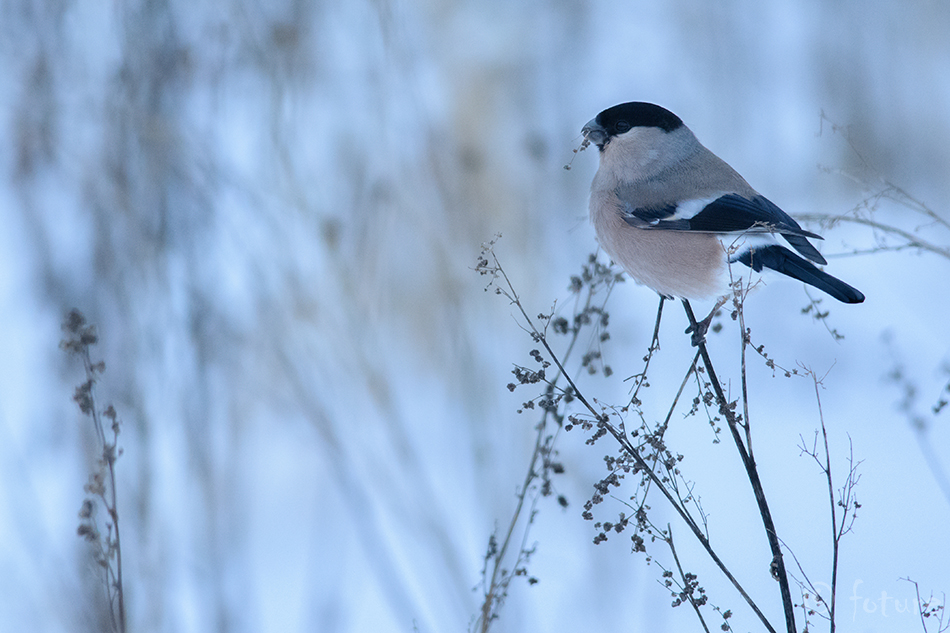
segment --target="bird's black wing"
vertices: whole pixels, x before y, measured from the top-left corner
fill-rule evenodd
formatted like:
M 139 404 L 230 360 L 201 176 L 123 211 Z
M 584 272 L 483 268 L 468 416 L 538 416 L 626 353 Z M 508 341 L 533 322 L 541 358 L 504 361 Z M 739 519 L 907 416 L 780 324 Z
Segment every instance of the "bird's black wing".
M 803 230 L 795 220 L 763 196 L 745 197 L 733 192 L 712 198 L 683 201 L 677 204 L 658 205 L 654 207 L 634 207 L 628 203 L 622 208 L 625 221 L 635 227 L 644 229 L 686 231 L 710 233 L 780 233 L 789 244 L 805 257 L 819 264 L 828 263 L 806 238 L 822 239 L 819 235 Z

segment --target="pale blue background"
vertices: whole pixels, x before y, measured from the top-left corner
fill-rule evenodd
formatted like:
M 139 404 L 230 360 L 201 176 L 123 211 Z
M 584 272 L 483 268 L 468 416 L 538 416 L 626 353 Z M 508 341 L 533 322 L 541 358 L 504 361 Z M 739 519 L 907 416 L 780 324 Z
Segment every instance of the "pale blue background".
M 107 371 L 99 392 L 125 420 L 119 471 L 130 631 L 465 631 L 478 611 L 478 575 L 489 532 L 508 523 L 534 440 L 534 417 L 514 412 L 533 392 L 505 390 L 513 363 L 527 364 L 532 343 L 472 268 L 481 243 L 501 231 L 497 250 L 531 315 L 571 301 L 567 282 L 597 245 L 585 211 L 596 152 L 583 152 L 566 171 L 582 125 L 604 107 L 626 100 L 654 100 L 679 114 L 704 142 L 789 213 L 844 214 L 892 181 L 945 217 L 950 193 L 950 4 L 942 2 L 549 2 L 350 0 L 343 2 L 18 2 L 0 3 L 0 311 L 4 348 L 0 386 L 0 630 L 93 631 L 98 588 L 86 546 L 75 534 L 83 484 L 95 456 L 89 430 L 70 399 L 81 369 L 58 349 L 61 317 L 74 306 L 99 325 Z M 774 278 L 750 300 L 747 323 L 777 362 L 828 372 L 821 400 L 841 481 L 850 437 L 861 466 L 859 521 L 842 546 L 839 602 L 841 631 L 920 631 L 916 615 L 895 611 L 914 597 L 908 575 L 929 592 L 950 590 L 950 505 L 924 461 L 892 372 L 898 366 L 916 390 L 908 406 L 930 426 L 929 441 L 947 469 L 948 413 L 934 419 L 929 410 L 948 380 L 949 260 L 908 250 L 829 259 L 831 271 L 867 293 L 863 306 L 823 305 L 845 340 L 836 345 L 823 326 L 799 314 L 807 299 L 799 283 Z M 516 579 L 495 631 L 700 630 L 688 606 L 672 610 L 657 569 L 630 552 L 627 533 L 596 547 L 580 509 L 602 472 L 606 442 L 592 449 L 574 432 L 558 442 L 567 471 L 556 483 L 572 504 L 566 511 L 545 499 L 533 530 L 535 587 Z M 776 378 L 754 359 L 750 386 L 757 456 L 779 530 L 815 580 L 827 581 L 830 550 L 823 479 L 795 445 L 818 426 L 814 389 L 807 380 Z M 781 612 L 763 535 L 731 444 L 714 445 L 706 423 L 679 419 L 669 434 L 710 514 L 711 537 L 777 625 Z M 620 403 L 649 339 L 656 302 L 653 292 L 628 282 L 611 296 L 610 382 L 589 381 L 591 396 Z M 668 313 L 646 409 L 661 416 L 689 360 L 684 318 L 675 305 Z M 672 521 L 682 552 L 717 606 L 733 609 L 735 630 L 758 630 L 748 611 L 656 498 L 657 521 Z M 945 247 L 948 231 L 885 199 L 872 216 Z M 870 249 L 880 244 L 868 228 L 843 225 L 823 231 L 826 255 Z M 710 341 L 732 394 L 738 393 L 735 324 Z M 608 521 L 625 507 L 610 499 L 597 510 Z

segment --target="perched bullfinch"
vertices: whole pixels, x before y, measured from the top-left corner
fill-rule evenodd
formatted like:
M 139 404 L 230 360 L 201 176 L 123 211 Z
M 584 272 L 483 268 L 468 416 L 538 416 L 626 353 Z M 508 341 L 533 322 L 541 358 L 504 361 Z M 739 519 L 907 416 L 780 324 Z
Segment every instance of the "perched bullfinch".
M 701 144 L 679 117 L 658 105 L 634 101 L 605 109 L 581 129 L 586 142 L 599 148 L 600 164 L 591 186 L 590 217 L 603 250 L 633 278 L 668 298 L 721 300 L 730 295 L 730 263 L 733 278 L 742 276 L 742 270 L 772 269 L 810 285 L 845 303 L 861 303 L 866 298 L 860 291 L 815 267 L 828 263 L 807 238 L 823 239 L 805 230 L 785 212 L 753 189 L 736 171 Z

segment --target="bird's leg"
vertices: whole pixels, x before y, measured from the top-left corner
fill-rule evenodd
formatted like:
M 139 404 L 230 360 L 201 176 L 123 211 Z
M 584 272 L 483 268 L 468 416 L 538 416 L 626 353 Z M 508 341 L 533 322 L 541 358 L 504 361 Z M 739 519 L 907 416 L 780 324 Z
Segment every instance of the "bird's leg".
M 691 334 L 691 342 L 694 347 L 698 347 L 704 340 L 712 319 L 715 314 L 727 301 L 727 297 L 721 297 L 707 316 L 702 320 L 698 322 L 696 321 L 689 303 L 686 299 L 683 299 L 683 303 L 690 321 L 690 326 L 684 331 Z
M 702 322 L 697 322 L 694 315 L 688 300 L 684 298 L 682 301 L 690 323 L 689 327 L 684 331 L 687 333 L 692 333 L 691 338 L 691 342 L 694 347 L 698 347 L 703 342 L 710 323 L 712 314 L 708 315 Z
M 652 351 L 659 350 L 660 347 L 658 338 L 660 325 L 664 303 L 667 297 L 661 294 L 657 314 L 650 350 Z

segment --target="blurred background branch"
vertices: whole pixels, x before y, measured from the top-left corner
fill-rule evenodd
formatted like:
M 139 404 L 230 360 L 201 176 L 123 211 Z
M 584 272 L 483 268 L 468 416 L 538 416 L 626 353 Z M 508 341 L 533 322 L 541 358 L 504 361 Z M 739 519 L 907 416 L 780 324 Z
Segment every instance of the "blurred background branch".
M 473 591 L 493 524 L 511 513 L 512 483 L 520 481 L 536 436 L 514 412 L 524 403 L 504 389 L 522 332 L 510 327 L 509 307 L 488 301 L 469 268 L 485 238 L 505 233 L 506 266 L 526 305 L 550 306 L 595 245 L 585 212 L 594 154 L 582 153 L 565 172 L 583 122 L 608 105 L 634 99 L 658 102 L 683 116 L 701 139 L 785 210 L 837 216 L 869 197 L 862 184 L 814 166 L 862 176 L 867 166 L 936 211 L 938 219 L 881 201 L 872 218 L 940 249 L 947 243 L 939 220 L 950 196 L 949 8 L 941 3 L 670 3 L 460 1 L 228 2 L 202 6 L 177 0 L 113 3 L 41 0 L 0 5 L 0 139 L 0 309 L 7 334 L 0 392 L 0 537 L 0 629 L 100 630 L 84 543 L 75 538 L 77 488 L 102 450 L 84 440 L 74 419 L 72 373 L 56 348 L 62 316 L 75 305 L 105 334 L 98 350 L 110 368 L 101 383 L 123 416 L 121 478 L 123 562 L 129 628 L 136 631 L 461 630 L 482 601 Z M 862 481 L 862 528 L 851 547 L 876 556 L 850 562 L 840 587 L 910 599 L 914 590 L 901 576 L 940 590 L 933 561 L 950 558 L 940 527 L 950 516 L 901 408 L 903 391 L 890 379 L 889 344 L 901 353 L 904 378 L 932 405 L 947 383 L 945 259 L 909 249 L 835 261 L 835 270 L 869 295 L 861 312 L 830 311 L 828 326 L 846 337 L 837 345 L 798 312 L 806 296 L 763 288 L 747 306 L 746 321 L 780 366 L 834 367 L 823 403 L 831 441 L 847 432 L 868 466 Z M 669 592 L 612 547 L 589 545 L 588 525 L 569 507 L 534 528 L 544 547 L 530 560 L 539 585 L 515 587 L 498 630 L 673 629 L 696 625 L 692 613 L 653 606 Z M 594 363 L 615 367 L 649 346 L 657 300 L 645 289 L 626 283 L 614 289 L 610 345 Z M 748 386 L 792 404 L 756 443 L 756 460 L 789 460 L 810 400 L 777 380 Z M 604 475 L 582 447 L 561 447 L 559 492 L 576 499 Z M 867 227 L 844 221 L 825 233 L 826 254 L 869 250 L 881 246 Z M 663 339 L 664 355 L 650 362 L 652 387 L 682 384 L 676 341 Z M 668 432 L 693 451 L 718 450 L 706 428 L 671 424 Z M 885 630 L 881 613 L 855 600 L 854 628 Z M 950 429 L 933 415 L 925 440 L 932 448 L 948 445 Z M 775 519 L 806 540 L 818 529 L 793 515 Z M 786 479 L 762 483 L 778 495 L 797 494 L 795 466 Z M 815 135 L 821 114 L 847 128 L 849 135 Z M 631 395 L 618 370 L 606 399 L 628 403 Z M 704 465 L 730 491 L 735 473 Z M 727 352 L 726 337 L 709 336 L 716 355 Z M 750 508 L 738 508 L 729 521 L 748 522 Z M 729 622 L 736 630 L 752 628 L 738 613 Z M 688 545 L 678 536 L 677 555 L 691 558 Z

